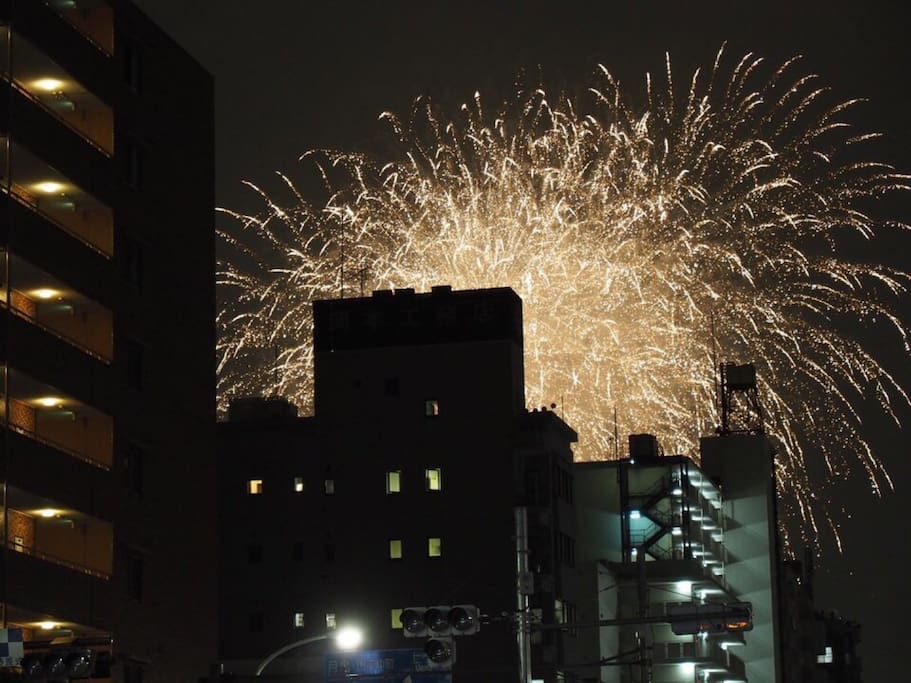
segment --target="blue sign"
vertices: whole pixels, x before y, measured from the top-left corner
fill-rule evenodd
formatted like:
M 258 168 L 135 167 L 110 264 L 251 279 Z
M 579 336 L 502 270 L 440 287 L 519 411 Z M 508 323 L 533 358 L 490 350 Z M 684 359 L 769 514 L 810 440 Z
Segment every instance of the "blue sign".
M 376 650 L 347 653 L 334 653 L 325 655 L 326 669 L 326 681 L 331 682 L 351 680 L 364 680 L 370 683 L 451 683 L 451 664 L 437 664 L 429 660 L 424 651 L 419 649 L 397 649 L 395 650 Z

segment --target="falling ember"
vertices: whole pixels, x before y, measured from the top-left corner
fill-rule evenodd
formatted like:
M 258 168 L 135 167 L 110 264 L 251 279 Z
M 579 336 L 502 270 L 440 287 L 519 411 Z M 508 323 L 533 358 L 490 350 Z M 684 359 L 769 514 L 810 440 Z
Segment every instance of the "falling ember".
M 585 105 L 563 97 L 550 101 L 542 90 L 523 92 L 494 116 L 484 111 L 479 97 L 449 119 L 421 100 L 407 122 L 387 114 L 397 151 L 382 160 L 339 151 L 307 154 L 323 171 L 330 198 L 323 204 L 308 202 L 283 175 L 295 198 L 285 207 L 262 191 L 265 209 L 255 217 L 223 210 L 238 223 L 224 230 L 219 285 L 224 306 L 219 315 L 219 399 L 242 394 L 281 394 L 309 407 L 312 396 L 311 300 L 409 286 L 421 291 L 442 283 L 458 288 L 510 286 L 524 299 L 527 396 L 530 405 L 561 404 L 568 422 L 580 433 L 579 459 L 613 457 L 615 420 L 619 433 L 656 432 L 668 452 L 686 452 L 717 423 L 713 367 L 715 360 L 757 361 L 769 432 L 782 442 L 779 473 L 787 504 L 797 510 L 809 535 L 829 516 L 824 501 L 809 483 L 808 466 L 817 460 L 832 474 L 862 465 L 874 491 L 892 484 L 862 435 L 858 406 L 872 399 L 895 420 L 894 402 L 908 404 L 908 396 L 876 357 L 850 330 L 873 324 L 906 353 L 907 331 L 890 306 L 908 285 L 907 273 L 852 259 L 847 242 L 853 235 L 868 241 L 901 224 L 880 224 L 861 209 L 866 200 L 908 188 L 908 177 L 867 159 L 866 148 L 874 135 L 856 132 L 848 121 L 854 101 L 825 104 L 831 97 L 815 78 L 798 72 L 796 58 L 763 78 L 763 61 L 748 54 L 724 78 L 721 52 L 707 75 L 696 73 L 682 94 L 675 94 L 669 66 L 661 89 L 650 78 L 643 107 L 629 106 L 608 70 L 599 69 Z

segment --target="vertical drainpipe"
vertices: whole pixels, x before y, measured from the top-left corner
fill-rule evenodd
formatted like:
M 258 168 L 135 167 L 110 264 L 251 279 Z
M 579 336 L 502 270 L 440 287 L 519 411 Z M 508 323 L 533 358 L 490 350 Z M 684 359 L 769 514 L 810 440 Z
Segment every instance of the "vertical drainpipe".
M 531 683 L 531 646 L 528 609 L 527 588 L 530 581 L 527 517 L 527 509 L 521 506 L 514 508 L 516 547 L 516 594 L 517 626 L 517 641 L 519 660 L 519 683 Z

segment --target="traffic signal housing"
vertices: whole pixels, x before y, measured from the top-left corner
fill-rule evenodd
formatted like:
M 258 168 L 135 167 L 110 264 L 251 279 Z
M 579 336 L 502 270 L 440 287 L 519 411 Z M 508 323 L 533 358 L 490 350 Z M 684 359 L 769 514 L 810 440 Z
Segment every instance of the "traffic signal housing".
M 477 606 L 469 604 L 450 605 L 439 605 L 427 607 L 406 607 L 401 614 L 400 619 L 405 637 L 440 637 L 474 635 L 480 630 L 480 613 Z
M 88 647 L 64 647 L 62 648 L 53 648 L 45 652 L 36 652 L 26 654 L 21 663 L 24 676 L 29 679 L 42 679 L 50 681 L 67 681 L 73 679 L 86 679 L 91 677 L 96 665 L 96 652 Z

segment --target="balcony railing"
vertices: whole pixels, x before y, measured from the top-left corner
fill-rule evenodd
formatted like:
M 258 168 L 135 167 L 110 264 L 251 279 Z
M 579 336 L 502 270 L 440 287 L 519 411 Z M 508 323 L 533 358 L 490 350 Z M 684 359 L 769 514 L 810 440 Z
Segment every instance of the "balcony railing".
M 85 453 L 76 450 L 55 440 L 46 437 L 31 429 L 26 428 L 9 421 L 8 425 L 11 430 L 35 441 L 51 447 L 81 461 L 106 471 L 111 471 L 111 465 L 94 458 Z
M 88 347 L 75 338 L 41 322 L 39 318 L 19 308 L 14 304 L 8 308 L 14 314 L 46 332 L 71 345 L 90 356 L 108 365 L 111 363 L 111 358 L 104 355 Z
M 7 546 L 10 550 L 31 556 L 44 561 L 48 562 L 104 580 L 110 580 L 112 574 L 77 563 L 57 556 L 42 552 L 23 544 L 10 541 L 7 541 Z

